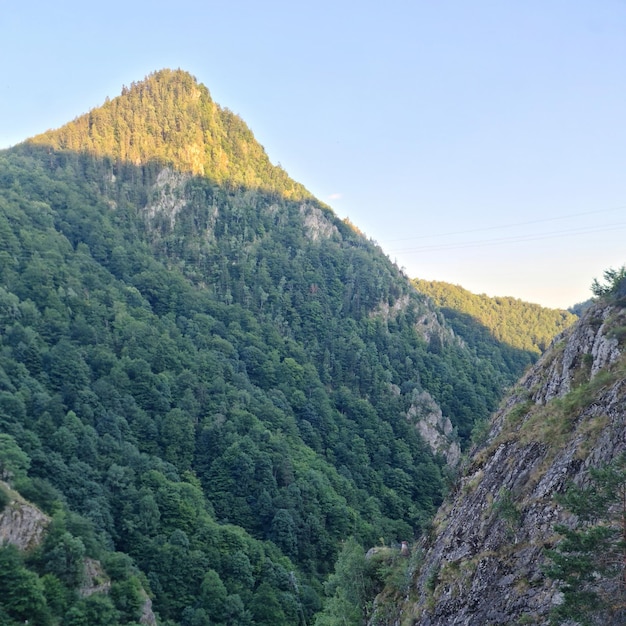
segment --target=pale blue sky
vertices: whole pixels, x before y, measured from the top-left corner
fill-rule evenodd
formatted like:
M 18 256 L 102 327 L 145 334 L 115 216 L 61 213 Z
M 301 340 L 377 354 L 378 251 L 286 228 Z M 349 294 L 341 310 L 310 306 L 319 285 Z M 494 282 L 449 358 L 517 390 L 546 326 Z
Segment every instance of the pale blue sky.
M 480 294 L 510 295 L 546 305 L 566 307 L 590 296 L 589 284 L 608 267 L 626 263 L 626 0 L 524 0 L 387 0 L 383 2 L 329 0 L 301 3 L 273 0 L 228 2 L 117 0 L 101 3 L 0 0 L 0 148 L 64 123 L 119 94 L 122 86 L 164 67 L 187 69 L 208 87 L 216 101 L 241 115 L 274 161 L 382 246 L 410 276 L 454 282 Z

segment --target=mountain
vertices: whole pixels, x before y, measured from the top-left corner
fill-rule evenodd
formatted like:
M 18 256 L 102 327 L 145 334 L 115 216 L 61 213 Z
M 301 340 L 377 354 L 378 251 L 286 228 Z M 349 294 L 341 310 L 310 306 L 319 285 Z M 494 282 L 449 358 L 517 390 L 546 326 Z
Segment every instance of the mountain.
M 284 198 L 303 199 L 312 197 L 303 187 L 291 179 L 282 168 L 272 165 L 264 150 L 241 118 L 214 102 L 205 86 L 198 84 L 194 77 L 183 71 L 163 70 L 148 76 L 145 80 L 123 88 L 121 97 L 113 99 L 57 130 L 50 131 L 31 139 L 28 143 L 63 151 L 87 153 L 111 161 L 118 167 L 128 165 L 143 166 L 154 161 L 159 172 L 166 163 L 187 174 L 208 177 L 216 183 L 280 193 Z
M 562 333 L 504 401 L 491 420 L 484 439 L 473 450 L 460 479 L 440 509 L 427 536 L 400 568 L 403 574 L 378 597 L 370 624 L 454 625 L 513 624 L 624 624 L 624 494 L 626 490 L 626 283 L 623 272 L 608 274 L 618 277 L 584 313 L 580 321 Z
M 484 294 L 476 295 L 459 286 L 444 282 L 414 279 L 413 283 L 419 291 L 429 296 L 442 311 L 456 333 L 478 348 L 480 341 L 475 335 L 481 335 L 479 324 L 492 336 L 491 344 L 504 345 L 527 353 L 529 358 L 536 358 L 544 351 L 554 337 L 576 321 L 578 316 L 568 311 L 548 308 L 511 297 L 490 297 Z
M 459 286 L 443 282 L 413 279 L 413 284 L 419 292 L 426 294 L 438 308 L 453 331 L 478 358 L 487 359 L 497 372 L 499 384 L 503 386 L 512 386 L 528 367 L 537 360 L 555 336 L 576 321 L 577 315 L 567 311 L 547 308 L 510 297 L 490 297 L 484 294 L 476 295 Z
M 136 624 L 146 590 L 159 623 L 169 626 L 311 624 L 325 603 L 324 584 L 349 536 L 362 546 L 415 540 L 441 502 L 451 462 L 469 441 L 472 428 L 498 405 L 504 386 L 495 366 L 455 336 L 440 312 L 375 245 L 272 164 L 243 121 L 213 102 L 207 89 L 184 71 L 162 70 L 123 90 L 122 94 L 64 126 L 0 153 L 0 475 L 20 497 L 2 496 L 2 507 L 28 500 L 50 518 L 44 541 L 28 553 L 1 552 L 6 575 L 0 581 L 0 618 L 9 626 L 28 620 L 35 605 L 40 624 Z M 111 583 L 110 594 L 80 595 L 85 563 L 99 562 Z

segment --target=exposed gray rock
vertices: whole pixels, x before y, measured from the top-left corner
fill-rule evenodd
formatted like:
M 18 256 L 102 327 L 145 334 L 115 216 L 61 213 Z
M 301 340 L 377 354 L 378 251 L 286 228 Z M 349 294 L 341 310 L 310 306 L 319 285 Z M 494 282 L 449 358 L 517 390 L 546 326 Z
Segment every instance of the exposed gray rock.
M 387 321 L 395 316 L 400 312 L 406 309 L 411 301 L 409 295 L 407 294 L 401 296 L 391 305 L 386 301 L 381 301 L 375 309 L 369 314 L 372 317 L 382 316 L 385 321 Z
M 609 306 L 601 307 L 596 306 L 589 309 L 582 320 L 555 339 L 550 350 L 545 353 L 523 382 L 524 386 L 533 391 L 533 396 L 536 402 L 544 403 L 556 397 L 561 397 L 570 392 L 575 381 L 574 377 L 586 368 L 592 378 L 598 372 L 614 363 L 620 356 L 617 338 L 609 336 L 608 331 L 618 323 L 626 321 L 625 310 Z
M 78 593 L 83 597 L 87 597 L 95 593 L 100 593 L 109 594 L 111 587 L 111 581 L 104 571 L 100 562 L 96 560 L 86 557 L 84 561 L 83 583 Z M 152 602 L 146 592 L 142 588 L 141 593 L 143 600 L 142 611 L 139 623 L 148 626 L 159 626 L 152 608 Z
M 11 488 L 7 483 L 0 481 L 0 487 L 9 494 L 11 500 L 0 514 L 0 545 L 7 543 L 13 544 L 22 550 L 30 550 L 36 547 L 43 541 L 46 529 L 51 520 L 49 517 Z M 108 593 L 111 586 L 110 580 L 104 571 L 100 562 L 87 556 L 84 560 L 83 581 L 78 593 L 84 598 L 95 593 Z M 149 626 L 158 626 L 156 618 L 152 609 L 152 601 L 143 590 L 144 601 L 140 623 Z
M 433 453 L 442 455 L 449 466 L 454 467 L 458 465 L 461 456 L 461 452 L 458 440 L 449 417 L 443 415 L 440 407 L 431 395 L 426 391 L 415 391 L 406 414 L 408 419 L 414 423 L 424 442 L 429 446 Z M 416 330 L 424 337 L 425 341 L 437 340 L 442 344 L 447 342 L 458 341 L 451 329 L 441 323 L 435 310 L 431 309 L 431 305 L 428 300 L 421 308 L 419 317 L 415 325 Z M 411 304 L 411 297 L 407 294 L 400 297 L 391 305 L 385 301 L 380 302 L 369 316 L 373 317 L 381 316 L 386 322 L 406 309 Z M 395 385 L 389 386 L 396 395 L 400 395 L 401 389 Z
M 442 341 L 442 342 L 451 341 L 454 336 L 454 333 L 451 328 L 444 327 L 440 321 L 436 311 L 429 308 L 424 311 L 417 321 L 415 327 L 417 331 L 421 334 L 425 341 L 429 342 L 436 338 Z M 455 340 L 460 341 L 456 337 Z
M 320 208 L 305 203 L 300 206 L 299 210 L 304 222 L 306 236 L 313 241 L 330 238 L 334 236 L 339 236 L 339 231 L 329 217 L 329 214 L 325 214 Z
M 422 438 L 429 446 L 434 454 L 441 454 L 451 467 L 455 467 L 460 460 L 461 452 L 458 442 L 454 439 L 452 423 L 448 417 L 443 415 L 441 409 L 429 393 L 425 391 L 419 392 L 415 391 L 407 416 L 416 423 L 419 432 Z
M 78 593 L 83 597 L 87 597 L 95 593 L 108 593 L 111 586 L 111 581 L 105 573 L 100 562 L 91 558 L 85 557 L 83 567 L 83 583 Z
M 140 618 L 140 624 L 147 626 L 157 626 L 157 620 L 152 608 L 152 602 L 150 598 L 146 595 L 144 604 L 142 608 L 142 614 Z
M 159 173 L 156 181 L 152 189 L 153 196 L 150 202 L 144 209 L 148 217 L 153 219 L 157 216 L 164 216 L 169 222 L 173 229 L 178 213 L 185 207 L 186 199 L 184 193 L 184 189 L 187 182 L 191 177 L 191 174 L 178 172 L 168 167 L 164 167 Z
M 493 416 L 487 441 L 473 453 L 453 496 L 444 503 L 434 521 L 432 532 L 422 545 L 423 562 L 407 597 L 389 614 L 389 605 L 373 616 L 370 625 L 423 626 L 481 626 L 501 624 L 547 624 L 550 609 L 563 599 L 555 584 L 544 576 L 545 549 L 558 541 L 553 525 L 570 519 L 555 501 L 554 494 L 564 491 L 569 481 L 583 483 L 590 467 L 605 464 L 626 450 L 626 399 L 625 360 L 615 330 L 626 326 L 626 309 L 599 304 L 591 308 L 580 322 L 560 336 Z
M 33 505 L 26 501 L 14 491 L 12 491 L 6 483 L 2 482 L 1 486 L 11 496 L 11 501 L 0 514 L 0 544 L 5 543 L 13 544 L 23 550 L 30 550 L 41 543 L 46 528 L 51 519 Z

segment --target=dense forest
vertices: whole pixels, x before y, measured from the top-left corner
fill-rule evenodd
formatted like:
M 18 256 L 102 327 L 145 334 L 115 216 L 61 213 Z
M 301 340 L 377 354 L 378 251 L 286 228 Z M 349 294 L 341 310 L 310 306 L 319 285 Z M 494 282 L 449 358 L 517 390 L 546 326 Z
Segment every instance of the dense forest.
M 124 90 L 121 96 L 60 129 L 0 153 L 0 478 L 0 508 L 9 507 L 14 489 L 53 518 L 42 545 L 24 554 L 9 546 L 0 548 L 0 621 L 8 626 L 24 623 L 67 626 L 137 624 L 147 593 L 161 625 L 175 626 L 312 624 L 325 606 L 324 584 L 348 538 L 362 547 L 416 539 L 441 500 L 445 485 L 445 464 L 419 437 L 420 398 L 429 393 L 454 426 L 453 438 L 466 443 L 474 424 L 496 407 L 506 383 L 495 365 L 450 333 L 444 317 L 374 245 L 272 164 L 240 118 L 214 104 L 207 90 L 183 71 L 163 70 Z M 110 586 L 109 593 L 80 594 L 86 562 L 98 561 Z
M 526 367 L 533 362 L 549 345 L 553 338 L 576 321 L 577 315 L 567 311 L 547 308 L 510 297 L 490 297 L 484 294 L 476 295 L 461 287 L 444 282 L 413 279 L 414 286 L 422 293 L 428 295 L 441 311 L 454 331 L 479 356 L 489 359 L 501 373 L 505 372 L 511 383 L 516 381 Z

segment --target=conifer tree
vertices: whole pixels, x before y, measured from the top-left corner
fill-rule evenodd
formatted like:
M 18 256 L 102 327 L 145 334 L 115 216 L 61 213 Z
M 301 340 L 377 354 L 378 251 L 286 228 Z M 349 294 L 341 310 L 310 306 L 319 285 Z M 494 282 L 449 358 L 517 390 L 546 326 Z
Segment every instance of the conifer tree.
M 554 550 L 547 551 L 551 562 L 546 571 L 548 576 L 558 581 L 562 594 L 562 602 L 552 612 L 551 623 L 555 625 L 572 622 L 585 626 L 600 624 L 623 624 L 626 617 L 626 455 L 622 455 L 610 464 L 598 469 L 591 469 L 588 484 L 581 486 L 572 485 L 563 496 L 559 499 L 565 508 L 575 515 L 575 522 L 572 526 L 558 525 L 554 528 L 564 537 Z

